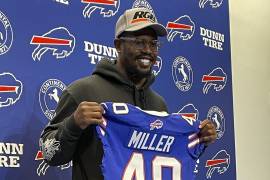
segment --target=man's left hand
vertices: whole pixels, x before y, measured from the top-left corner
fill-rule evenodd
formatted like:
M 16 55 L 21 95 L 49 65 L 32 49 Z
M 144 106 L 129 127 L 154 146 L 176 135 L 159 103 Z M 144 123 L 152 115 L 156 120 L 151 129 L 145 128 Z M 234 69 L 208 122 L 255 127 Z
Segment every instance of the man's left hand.
M 200 129 L 200 131 L 198 135 L 201 143 L 205 143 L 206 147 L 207 146 L 212 143 L 215 142 L 215 141 L 217 137 L 216 128 L 212 121 L 211 121 L 207 119 L 203 121 L 202 121 L 199 127 Z

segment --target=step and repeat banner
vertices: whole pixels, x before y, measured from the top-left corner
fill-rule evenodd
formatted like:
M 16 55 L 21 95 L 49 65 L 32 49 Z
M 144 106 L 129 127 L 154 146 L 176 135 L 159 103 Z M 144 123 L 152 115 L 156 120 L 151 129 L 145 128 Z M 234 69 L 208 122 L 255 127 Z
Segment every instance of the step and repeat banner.
M 66 180 L 71 179 L 72 162 L 56 167 L 52 167 L 45 163 L 38 142 L 42 130 L 55 115 L 55 109 L 60 96 L 68 84 L 81 77 L 90 75 L 98 62 L 103 57 L 114 59 L 118 56 L 113 44 L 115 24 L 119 16 L 127 9 L 134 7 L 145 7 L 153 11 L 159 20 L 168 30 L 168 36 L 161 38 L 162 43 L 157 62 L 152 70 L 157 79 L 152 87 L 165 98 L 168 104 L 170 112 L 180 112 L 185 118 L 201 120 L 208 118 L 216 125 L 218 136 L 216 143 L 210 146 L 197 162 L 195 171 L 198 180 L 206 179 L 219 180 L 236 180 L 236 173 L 232 86 L 228 0 L 173 0 L 167 1 L 147 0 L 30 0 L 26 1 L 8 0 L 0 0 L 0 7 L 0 164 L 0 180 Z

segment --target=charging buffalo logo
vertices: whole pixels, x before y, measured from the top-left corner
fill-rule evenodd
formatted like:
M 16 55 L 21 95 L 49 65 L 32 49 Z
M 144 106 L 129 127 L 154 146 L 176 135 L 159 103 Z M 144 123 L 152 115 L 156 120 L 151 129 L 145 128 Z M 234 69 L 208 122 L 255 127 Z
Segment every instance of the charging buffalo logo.
M 200 0 L 199 3 L 199 7 L 201 8 L 205 8 L 206 5 L 207 7 L 207 5 L 212 7 L 213 8 L 217 8 L 221 6 L 223 1 L 224 0 Z
M 23 89 L 23 85 L 21 81 L 17 79 L 14 75 L 8 72 L 3 72 L 5 73 L 0 73 L 0 108 L 9 106 L 14 104 L 20 99 Z
M 59 101 L 59 98 L 63 91 L 66 89 L 66 85 L 62 82 L 60 80 L 54 79 L 49 79 L 43 83 L 40 89 L 39 96 L 39 100 L 40 106 L 45 116 L 50 120 L 54 118 L 55 114 L 55 110 L 57 105 Z
M 193 72 L 190 64 L 186 58 L 179 56 L 174 61 L 172 67 L 172 76 L 175 84 L 178 88 L 179 90 L 184 91 L 184 92 L 189 90 L 192 86 L 193 80 Z
M 206 174 L 206 178 L 208 179 L 212 178 L 213 173 L 216 172 L 217 174 L 221 174 L 225 173 L 228 169 L 230 164 L 230 155 L 225 151 L 227 150 L 222 150 L 218 152 L 211 160 L 207 160 L 205 167 L 209 168 L 208 169 Z
M 217 68 L 216 68 L 207 75 L 203 75 L 202 80 L 203 83 L 205 83 L 203 89 L 203 93 L 206 94 L 207 94 L 210 88 L 212 88 L 216 91 L 220 91 L 225 87 L 227 79 L 227 75 L 226 74 L 223 70 L 223 69 L 219 67 Z
M 150 130 L 159 129 L 163 127 L 163 122 L 160 120 L 159 119 L 155 120 L 155 121 L 150 123 Z
M 207 115 L 207 118 L 212 121 L 215 125 L 217 134 L 217 139 L 219 139 L 224 135 L 225 129 L 225 119 L 223 114 L 220 108 L 216 106 L 214 106 L 210 108 Z
M 186 105 L 179 110 L 178 113 L 179 114 L 191 125 L 193 125 L 193 122 L 197 121 L 199 116 L 199 113 L 198 108 L 197 110 L 193 104 L 188 104 Z
M 75 45 L 75 37 L 64 27 L 58 27 L 60 28 L 55 28 L 46 33 L 41 36 L 35 35 L 33 36 L 31 41 L 30 44 L 37 45 L 38 45 L 34 50 L 32 54 L 32 57 L 35 62 L 36 58 L 37 60 L 41 60 L 41 58 L 47 51 L 52 52 L 52 56 L 56 56 L 57 60 L 59 58 L 63 58 L 67 57 L 73 52 Z
M 192 38 L 194 34 L 195 30 L 195 24 L 188 15 L 186 15 L 179 17 L 179 18 L 172 22 L 169 21 L 167 24 L 166 28 L 167 28 L 169 32 L 168 33 L 167 38 L 169 42 L 172 42 L 176 36 L 177 35 L 179 35 L 180 39 L 184 40 L 188 40 Z
M 2 55 L 9 51 L 10 48 L 12 44 L 13 40 L 13 32 L 12 27 L 7 17 L 0 11 L 0 55 Z
M 158 75 L 161 70 L 162 66 L 162 60 L 160 56 L 157 56 L 157 59 L 155 63 L 152 68 L 152 72 L 156 77 Z
M 83 12 L 83 16 L 86 18 L 90 18 L 93 12 L 97 10 L 99 10 L 101 15 L 104 17 L 109 17 L 113 16 L 117 13 L 120 6 L 120 0 L 81 0 L 82 3 L 86 3 L 88 5 L 84 8 Z
M 45 162 L 44 157 L 42 151 L 38 151 L 35 157 L 35 161 L 41 161 L 41 162 L 38 166 L 36 170 L 36 172 L 38 176 L 42 176 L 46 174 L 48 168 L 50 167 L 48 163 Z M 69 163 L 58 166 L 56 166 L 62 170 L 64 170 L 70 168 L 72 165 L 72 161 L 69 162 Z
M 47 165 L 49 164 L 45 162 L 42 151 L 38 151 L 35 158 L 36 161 L 42 161 L 39 165 L 36 171 L 38 175 L 38 176 L 45 175 L 47 171 L 47 169 L 51 166 Z

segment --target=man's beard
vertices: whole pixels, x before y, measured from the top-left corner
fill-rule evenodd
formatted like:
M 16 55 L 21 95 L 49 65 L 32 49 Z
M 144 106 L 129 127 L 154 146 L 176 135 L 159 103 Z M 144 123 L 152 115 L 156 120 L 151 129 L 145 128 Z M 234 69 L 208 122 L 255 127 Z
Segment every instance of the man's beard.
M 132 79 L 136 79 L 138 80 L 149 77 L 150 75 L 151 77 L 152 71 L 152 65 L 148 71 L 141 71 L 135 67 L 131 66 L 130 66 L 126 68 L 126 71 L 128 78 Z

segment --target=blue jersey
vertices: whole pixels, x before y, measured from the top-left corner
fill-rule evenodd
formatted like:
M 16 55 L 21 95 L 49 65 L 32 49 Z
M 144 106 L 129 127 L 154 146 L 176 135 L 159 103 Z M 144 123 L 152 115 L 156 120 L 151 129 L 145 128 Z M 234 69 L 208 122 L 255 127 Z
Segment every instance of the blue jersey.
M 102 170 L 105 180 L 190 180 L 194 179 L 194 170 L 196 161 L 198 157 L 202 152 L 204 145 L 199 143 L 197 135 L 199 131 L 199 121 L 185 118 L 178 114 L 168 114 L 164 112 L 148 111 L 144 111 L 137 107 L 123 103 L 102 103 L 105 110 L 103 117 L 104 121 L 102 125 L 96 127 L 98 135 L 103 144 L 104 152 L 102 163 Z

